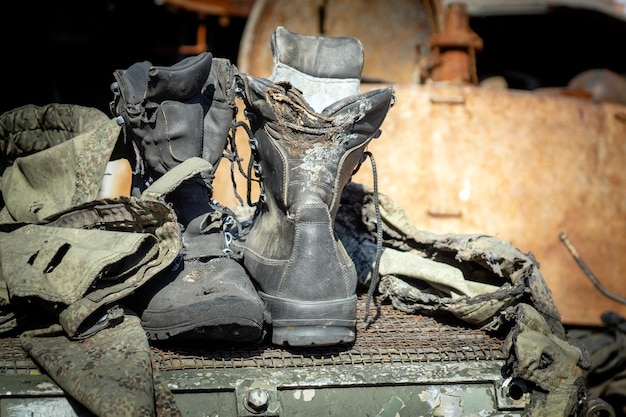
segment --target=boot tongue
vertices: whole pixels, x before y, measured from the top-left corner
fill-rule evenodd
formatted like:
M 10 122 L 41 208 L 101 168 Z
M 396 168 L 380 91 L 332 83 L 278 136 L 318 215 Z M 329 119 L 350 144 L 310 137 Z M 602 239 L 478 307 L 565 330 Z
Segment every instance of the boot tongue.
M 327 37 L 297 34 L 289 31 L 283 27 L 279 26 L 274 31 L 271 41 L 271 48 L 274 61 L 274 68 L 269 80 L 276 82 L 287 81 L 301 91 L 308 104 L 317 112 L 321 112 L 325 108 L 339 99 L 359 93 L 360 79 L 364 61 L 364 54 L 362 44 L 358 39 L 349 37 Z

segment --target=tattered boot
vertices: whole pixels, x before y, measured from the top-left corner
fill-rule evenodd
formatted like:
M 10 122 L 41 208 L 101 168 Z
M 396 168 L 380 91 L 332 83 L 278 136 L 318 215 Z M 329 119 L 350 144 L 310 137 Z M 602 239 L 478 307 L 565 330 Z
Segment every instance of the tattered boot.
M 232 342 L 257 342 L 263 338 L 264 306 L 244 268 L 231 257 L 232 253 L 229 247 L 230 235 L 223 230 L 232 227 L 233 219 L 229 210 L 213 202 L 211 211 L 192 220 L 183 233 L 184 247 L 183 260 L 170 271 L 162 273 L 138 291 L 133 299 L 135 307 L 140 314 L 142 324 L 150 340 L 184 339 L 189 340 L 206 340 Z M 187 184 L 182 190 L 193 193 Z
M 112 112 L 123 119 L 125 132 L 137 151 L 134 191 L 156 198 L 161 198 L 171 205 L 183 230 L 184 247 L 181 260 L 172 270 L 163 272 L 141 288 L 132 299 L 148 337 L 153 340 L 182 339 L 218 340 L 231 342 L 258 341 L 263 337 L 264 307 L 249 277 L 229 248 L 229 234 L 223 231 L 232 225 L 233 217 L 229 211 L 211 199 L 213 176 L 225 149 L 236 111 L 234 100 L 234 82 L 235 66 L 224 59 L 215 59 L 208 52 L 183 60 L 171 67 L 157 67 L 148 62 L 142 62 L 114 73 Z
M 261 179 L 261 196 L 251 223 L 233 242 L 233 248 L 242 252 L 244 266 L 258 285 L 272 322 L 272 342 L 279 345 L 300 346 L 345 344 L 355 341 L 357 276 L 354 265 L 334 233 L 333 228 L 342 190 L 364 158 L 364 149 L 372 139 L 380 134 L 379 129 L 393 101 L 393 88 L 378 89 L 361 95 L 359 91 L 364 49 L 356 38 L 335 38 L 301 35 L 279 27 L 273 33 L 271 44 L 275 67 L 269 80 L 238 73 L 236 78 L 251 127 L 251 145 L 256 173 Z

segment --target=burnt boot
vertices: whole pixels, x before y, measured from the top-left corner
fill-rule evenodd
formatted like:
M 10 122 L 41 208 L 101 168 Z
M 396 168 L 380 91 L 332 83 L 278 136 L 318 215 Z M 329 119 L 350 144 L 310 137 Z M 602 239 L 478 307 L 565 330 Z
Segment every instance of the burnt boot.
M 233 247 L 242 253 L 244 266 L 259 288 L 259 293 L 271 318 L 272 343 L 280 345 L 299 346 L 345 344 L 355 341 L 357 276 L 354 265 L 333 230 L 342 190 L 364 158 L 364 149 L 372 139 L 380 134 L 380 127 L 392 103 L 394 90 L 388 87 L 360 94 L 359 89 L 363 60 L 362 44 L 356 38 L 332 38 L 295 34 L 279 26 L 272 35 L 271 44 L 275 67 L 270 79 L 259 78 L 240 73 L 236 78 L 252 131 L 251 143 L 257 175 L 261 178 L 261 197 L 250 225 L 233 241 Z
M 263 333 L 264 307 L 251 280 L 229 247 L 229 235 L 223 230 L 230 227 L 233 217 L 226 209 L 211 199 L 213 175 L 222 157 L 235 115 L 234 75 L 237 68 L 225 59 L 214 59 L 209 52 L 187 58 L 170 67 L 157 67 L 146 61 L 114 73 L 112 112 L 123 119 L 126 136 L 137 151 L 135 190 L 145 197 L 164 199 L 172 208 L 183 230 L 183 251 L 180 262 L 145 285 L 131 299 L 150 340 L 184 339 L 215 340 L 240 342 L 261 340 Z

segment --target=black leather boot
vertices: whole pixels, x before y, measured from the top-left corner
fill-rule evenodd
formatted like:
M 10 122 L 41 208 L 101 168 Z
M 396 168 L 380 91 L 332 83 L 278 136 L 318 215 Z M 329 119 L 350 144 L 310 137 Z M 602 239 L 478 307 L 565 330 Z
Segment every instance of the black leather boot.
M 259 287 L 261 296 L 271 317 L 273 344 L 293 346 L 345 344 L 355 341 L 357 276 L 354 265 L 333 230 L 342 190 L 364 157 L 364 149 L 371 139 L 380 135 L 379 129 L 392 103 L 393 89 L 387 88 L 359 94 L 360 76 L 363 63 L 363 50 L 359 40 L 352 38 L 330 38 L 295 34 L 279 26 L 272 36 L 271 45 L 275 63 L 274 71 L 270 79 L 257 78 L 242 73 L 236 77 L 253 133 L 251 144 L 258 174 L 262 181 L 262 195 L 250 226 L 233 241 L 233 247 L 242 252 L 244 265 Z
M 227 141 L 230 127 L 236 111 L 233 78 L 238 69 L 224 58 L 213 58 L 210 53 L 206 52 L 199 55 L 188 57 L 170 67 L 154 66 L 148 61 L 138 62 L 127 69 L 114 71 L 115 82 L 111 86 L 114 96 L 110 106 L 112 114 L 123 117 L 126 136 L 134 142 L 146 167 L 145 180 L 149 182 L 155 180 L 183 161 L 191 157 L 202 157 L 213 165 L 213 171 L 217 168 Z
M 211 200 L 213 175 L 223 154 L 235 115 L 234 75 L 237 69 L 225 59 L 214 59 L 208 52 L 184 59 L 171 67 L 157 67 L 148 62 L 141 62 L 114 74 L 116 81 L 112 87 L 115 95 L 111 107 L 114 114 L 123 118 L 125 133 L 139 151 L 136 187 L 140 192 L 153 194 L 169 203 L 183 229 L 183 251 L 180 262 L 171 270 L 163 272 L 141 288 L 131 300 L 150 339 L 155 340 L 182 339 L 217 340 L 233 342 L 258 341 L 263 337 L 264 307 L 251 280 L 228 246 L 230 236 L 224 232 L 233 218 L 228 210 Z M 199 157 L 208 162 L 205 169 L 187 170 L 188 164 Z M 140 170 L 143 162 L 146 171 Z
M 230 227 L 232 218 L 229 211 L 216 203 L 211 203 L 211 210 L 191 221 L 183 232 L 184 250 L 181 262 L 171 270 L 162 273 L 140 289 L 132 299 L 149 339 L 154 340 L 206 340 L 228 342 L 259 342 L 263 337 L 264 307 L 251 280 L 242 266 L 230 256 L 229 235 L 224 229 Z M 183 191 L 194 193 L 189 184 L 183 186 Z

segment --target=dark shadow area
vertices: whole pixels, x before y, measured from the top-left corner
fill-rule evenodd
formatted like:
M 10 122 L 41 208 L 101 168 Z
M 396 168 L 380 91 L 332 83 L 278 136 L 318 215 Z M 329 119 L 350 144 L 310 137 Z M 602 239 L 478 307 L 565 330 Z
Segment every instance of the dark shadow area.
M 38 0 L 15 2 L 0 15 L 0 28 L 3 56 L 3 90 L 0 102 L 0 113 L 25 104 L 43 105 L 53 103 L 77 104 L 99 108 L 108 114 L 108 103 L 112 96 L 110 89 L 114 70 L 127 68 L 135 62 L 148 60 L 157 65 L 172 65 L 184 57 L 177 50 L 180 45 L 193 45 L 196 41 L 197 15 L 188 11 L 172 9 L 149 0 L 70 0 L 50 1 Z M 531 90 L 542 87 L 564 86 L 575 75 L 589 68 L 608 68 L 620 74 L 626 73 L 626 58 L 618 46 L 621 39 L 626 39 L 626 22 L 594 11 L 559 7 L 546 14 L 472 17 L 469 25 L 484 40 L 484 48 L 476 55 L 479 80 L 496 75 L 504 76 L 510 88 Z M 228 25 L 222 27 L 217 16 L 207 16 L 207 48 L 217 57 L 229 58 L 235 64 L 246 19 L 232 17 Z
M 28 1 L 14 2 L 0 14 L 0 28 L 3 56 L 2 60 L 4 79 L 2 97 L 0 101 L 0 113 L 25 104 L 45 105 L 53 102 L 82 105 L 99 108 L 109 115 L 108 103 L 112 97 L 110 87 L 115 69 L 124 69 L 136 62 L 148 60 L 157 65 L 172 65 L 183 57 L 176 51 L 179 45 L 194 44 L 196 39 L 197 15 L 181 10 L 175 11 L 155 4 L 154 0 L 63 0 L 59 1 Z M 235 60 L 245 20 L 232 18 L 227 27 L 219 26 L 217 17 L 207 17 L 207 42 L 213 55 Z
M 587 69 L 602 68 L 610 69 L 619 74 L 626 74 L 626 57 L 621 51 L 621 40 L 626 38 L 626 22 L 598 12 L 582 9 L 559 7 L 546 14 L 501 16 L 474 17 L 470 19 L 470 27 L 484 40 L 484 49 L 477 54 L 477 67 L 479 79 L 499 75 L 506 79 L 510 88 L 532 90 L 536 88 L 565 86 L 574 76 Z

